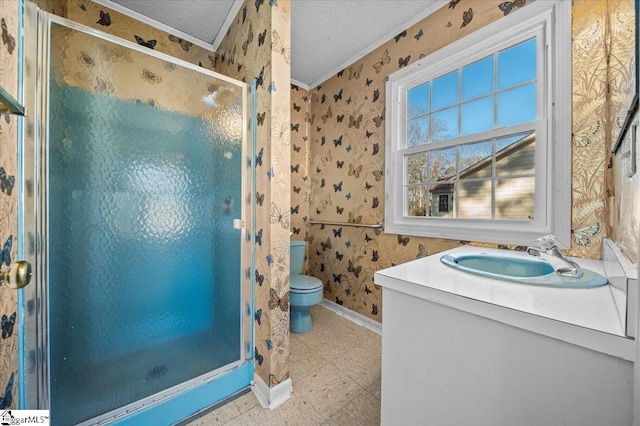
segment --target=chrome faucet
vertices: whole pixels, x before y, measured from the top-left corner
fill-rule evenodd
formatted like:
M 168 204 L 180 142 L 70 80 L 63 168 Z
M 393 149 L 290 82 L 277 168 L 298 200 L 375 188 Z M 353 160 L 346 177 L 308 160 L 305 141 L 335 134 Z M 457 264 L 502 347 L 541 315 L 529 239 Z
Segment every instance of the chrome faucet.
M 554 235 L 546 235 L 533 241 L 539 246 L 537 247 L 528 247 L 526 251 L 530 255 L 542 258 L 549 263 L 559 275 L 574 278 L 581 278 L 583 274 L 582 270 L 578 264 L 564 257 L 556 245 Z

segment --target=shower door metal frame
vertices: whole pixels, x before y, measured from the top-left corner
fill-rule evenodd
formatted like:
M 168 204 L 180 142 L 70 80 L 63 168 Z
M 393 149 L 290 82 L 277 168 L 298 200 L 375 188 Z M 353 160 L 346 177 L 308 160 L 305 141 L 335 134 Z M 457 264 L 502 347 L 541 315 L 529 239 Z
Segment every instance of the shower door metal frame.
M 50 351 L 48 292 L 48 158 L 49 52 L 50 30 L 53 23 L 99 38 L 232 84 L 241 88 L 243 104 L 242 158 L 250 158 L 252 126 L 250 110 L 249 88 L 247 84 L 179 59 L 40 10 L 36 5 L 25 1 L 24 14 L 25 37 L 24 76 L 25 103 L 29 112 L 26 119 L 22 154 L 24 171 L 20 198 L 23 220 L 22 238 L 26 260 L 32 264 L 33 270 L 32 284 L 24 288 L 24 331 L 21 343 L 25 357 L 22 365 L 21 408 L 36 409 L 50 409 Z M 240 272 L 240 303 L 238 310 L 240 317 L 240 359 L 224 366 L 152 395 L 93 418 L 80 424 L 101 424 L 122 418 L 138 410 L 168 399 L 203 384 L 211 382 L 229 372 L 253 361 L 253 306 L 252 293 L 253 285 L 252 260 L 244 257 L 246 244 L 250 244 L 253 258 L 253 231 L 253 214 L 247 214 L 248 209 L 253 210 L 253 204 L 247 205 L 247 200 L 253 200 L 253 180 L 243 171 L 241 185 L 242 203 L 240 218 L 242 225 L 240 229 L 241 247 Z M 247 184 L 251 186 L 247 198 Z M 240 167 L 245 167 L 242 159 Z

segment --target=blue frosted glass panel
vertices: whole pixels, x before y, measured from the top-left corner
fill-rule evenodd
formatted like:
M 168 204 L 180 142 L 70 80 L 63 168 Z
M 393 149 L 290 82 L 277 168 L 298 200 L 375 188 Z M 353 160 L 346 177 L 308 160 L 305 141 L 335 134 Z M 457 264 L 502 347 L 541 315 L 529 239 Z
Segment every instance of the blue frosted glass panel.
M 439 141 L 454 138 L 458 136 L 458 125 L 459 107 L 455 107 L 449 109 L 440 111 L 432 115 L 432 122 L 431 126 L 432 130 L 432 141 Z
M 407 91 L 407 117 L 411 118 L 428 113 L 429 112 L 430 92 L 430 83 L 428 82 Z
M 498 54 L 498 91 L 509 87 L 536 79 L 537 66 L 536 63 L 536 37 L 504 50 Z
M 240 231 L 232 228 L 233 218 L 240 218 L 242 154 L 242 107 L 237 86 L 174 65 L 161 74 L 166 62 L 54 24 L 52 30 L 49 130 L 49 309 L 50 317 L 51 405 L 57 424 L 75 424 L 146 397 L 240 359 Z M 87 45 L 87 55 L 120 50 L 113 58 L 127 57 L 132 69 L 116 67 L 109 73 L 111 91 L 98 94 L 80 80 L 63 76 L 83 76 L 72 50 Z M 119 89 L 138 76 L 136 65 L 157 74 L 145 92 L 154 103 L 120 98 L 129 91 Z M 186 83 L 178 89 L 160 83 L 161 78 L 174 78 L 177 72 Z M 218 87 L 216 106 L 201 104 L 209 94 L 207 87 Z M 192 101 L 194 111 L 182 110 L 179 104 L 162 103 L 172 98 Z M 202 79 L 205 84 L 188 84 Z
M 491 93 L 494 89 L 494 55 L 486 58 L 466 66 L 462 68 L 462 101 L 468 100 Z
M 456 104 L 458 101 L 458 72 L 457 70 L 433 80 L 432 110 L 438 110 Z
M 494 118 L 494 107 L 493 96 L 483 98 L 462 105 L 461 124 L 461 135 L 467 135 L 490 130 L 493 128 Z
M 530 84 L 498 94 L 497 121 L 497 126 L 505 126 L 519 124 L 536 120 L 536 84 Z

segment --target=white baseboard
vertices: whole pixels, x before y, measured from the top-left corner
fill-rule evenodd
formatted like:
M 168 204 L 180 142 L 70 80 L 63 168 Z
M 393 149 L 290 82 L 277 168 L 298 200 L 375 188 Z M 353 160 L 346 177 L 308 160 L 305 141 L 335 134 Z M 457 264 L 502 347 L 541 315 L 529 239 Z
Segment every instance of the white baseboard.
M 322 306 L 333 311 L 339 315 L 380 335 L 382 335 L 382 324 L 365 316 L 327 299 L 323 299 Z
M 281 383 L 273 387 L 269 387 L 258 375 L 254 374 L 254 379 L 251 385 L 251 389 L 263 408 L 268 408 L 272 410 L 279 406 L 291 397 L 292 391 L 292 382 L 290 378 Z

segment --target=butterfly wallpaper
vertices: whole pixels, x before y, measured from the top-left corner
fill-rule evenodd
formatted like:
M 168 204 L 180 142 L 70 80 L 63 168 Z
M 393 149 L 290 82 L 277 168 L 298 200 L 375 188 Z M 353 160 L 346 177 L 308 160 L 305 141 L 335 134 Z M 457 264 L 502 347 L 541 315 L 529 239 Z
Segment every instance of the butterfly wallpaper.
M 302 171 L 299 166 L 296 172 L 292 172 L 291 151 L 291 136 L 300 134 L 302 126 L 292 131 L 290 77 L 290 3 L 286 1 L 245 1 L 218 50 L 216 70 L 231 77 L 247 82 L 257 78 L 257 97 L 256 126 L 257 150 L 255 157 L 256 188 L 254 188 L 256 201 L 256 271 L 256 301 L 255 310 L 261 314 L 255 320 L 255 343 L 256 373 L 271 387 L 289 379 L 289 310 L 283 309 L 289 296 L 289 243 L 292 230 L 292 218 L 290 193 L 294 176 Z
M 309 212 L 310 204 L 310 180 L 309 159 L 309 129 L 317 119 L 310 115 L 310 99 L 308 91 L 295 85 L 291 85 L 291 120 L 292 126 L 291 137 L 291 223 L 292 241 L 302 241 L 308 238 L 311 230 L 308 221 L 310 216 Z M 304 273 L 308 273 L 308 265 L 305 259 Z M 310 246 L 308 241 L 307 252 Z
M 180 38 L 136 20 L 130 17 L 89 0 L 64 1 L 66 7 L 56 9 L 64 11 L 64 17 L 102 31 L 142 45 L 211 70 L 215 69 L 216 56 L 214 53 Z
M 33 3 L 34 3 L 42 10 L 55 14 L 59 16 L 66 17 L 67 15 L 67 0 L 28 0 Z M 18 0 L 11 0 L 14 1 Z
M 292 126 L 307 124 L 308 134 L 292 133 L 291 165 L 308 171 L 303 175 L 292 171 L 292 209 L 301 213 L 291 215 L 294 239 L 307 241 L 308 272 L 324 281 L 324 298 L 378 321 L 382 320 L 381 290 L 373 284 L 373 275 L 377 270 L 466 244 L 516 249 L 521 247 L 386 234 L 367 228 L 309 225 L 309 219 L 330 221 L 374 224 L 384 220 L 385 139 L 385 76 L 486 25 L 527 6 L 533 1 L 479 1 L 459 0 L 448 4 L 401 33 L 308 92 L 296 87 L 292 88 Z M 573 147 L 574 206 L 572 213 L 572 255 L 591 258 L 600 258 L 602 239 L 605 235 L 605 136 L 607 129 L 604 92 L 606 88 L 604 31 L 605 3 L 597 0 L 576 0 L 573 7 L 574 59 L 574 128 Z M 310 101 L 308 114 L 304 102 L 307 97 Z M 308 196 L 304 192 L 309 181 Z M 303 202 L 308 197 L 308 209 Z
M 619 131 L 621 117 L 625 116 L 630 101 L 626 99 L 630 85 L 634 84 L 630 50 L 634 48 L 634 19 L 633 2 L 601 2 L 590 0 L 574 1 L 572 8 L 573 56 L 573 126 L 572 149 L 573 180 L 572 249 L 570 254 L 575 256 L 600 258 L 602 238 L 614 235 L 609 225 L 615 218 L 609 217 L 609 211 L 615 211 L 610 204 L 615 200 L 607 194 L 614 194 L 613 182 L 609 167 L 612 142 Z M 610 88 L 607 95 L 607 84 Z
M 0 254 L 1 268 L 4 272 L 14 259 L 15 260 L 17 241 L 17 190 L 16 186 L 18 133 L 19 120 L 15 116 L 0 115 L 0 185 L 2 190 L 0 194 Z M 0 317 L 2 317 L 2 337 L 0 341 L 0 385 L 3 405 L 7 408 L 17 408 L 19 401 L 18 395 L 19 383 L 13 378 L 18 376 L 18 346 L 17 291 L 0 284 Z M 3 2 L 0 11 L 2 27 L 2 42 L 0 46 L 0 85 L 15 98 L 19 100 L 18 79 L 18 66 L 21 47 L 18 35 L 19 10 L 22 6 L 18 0 Z

